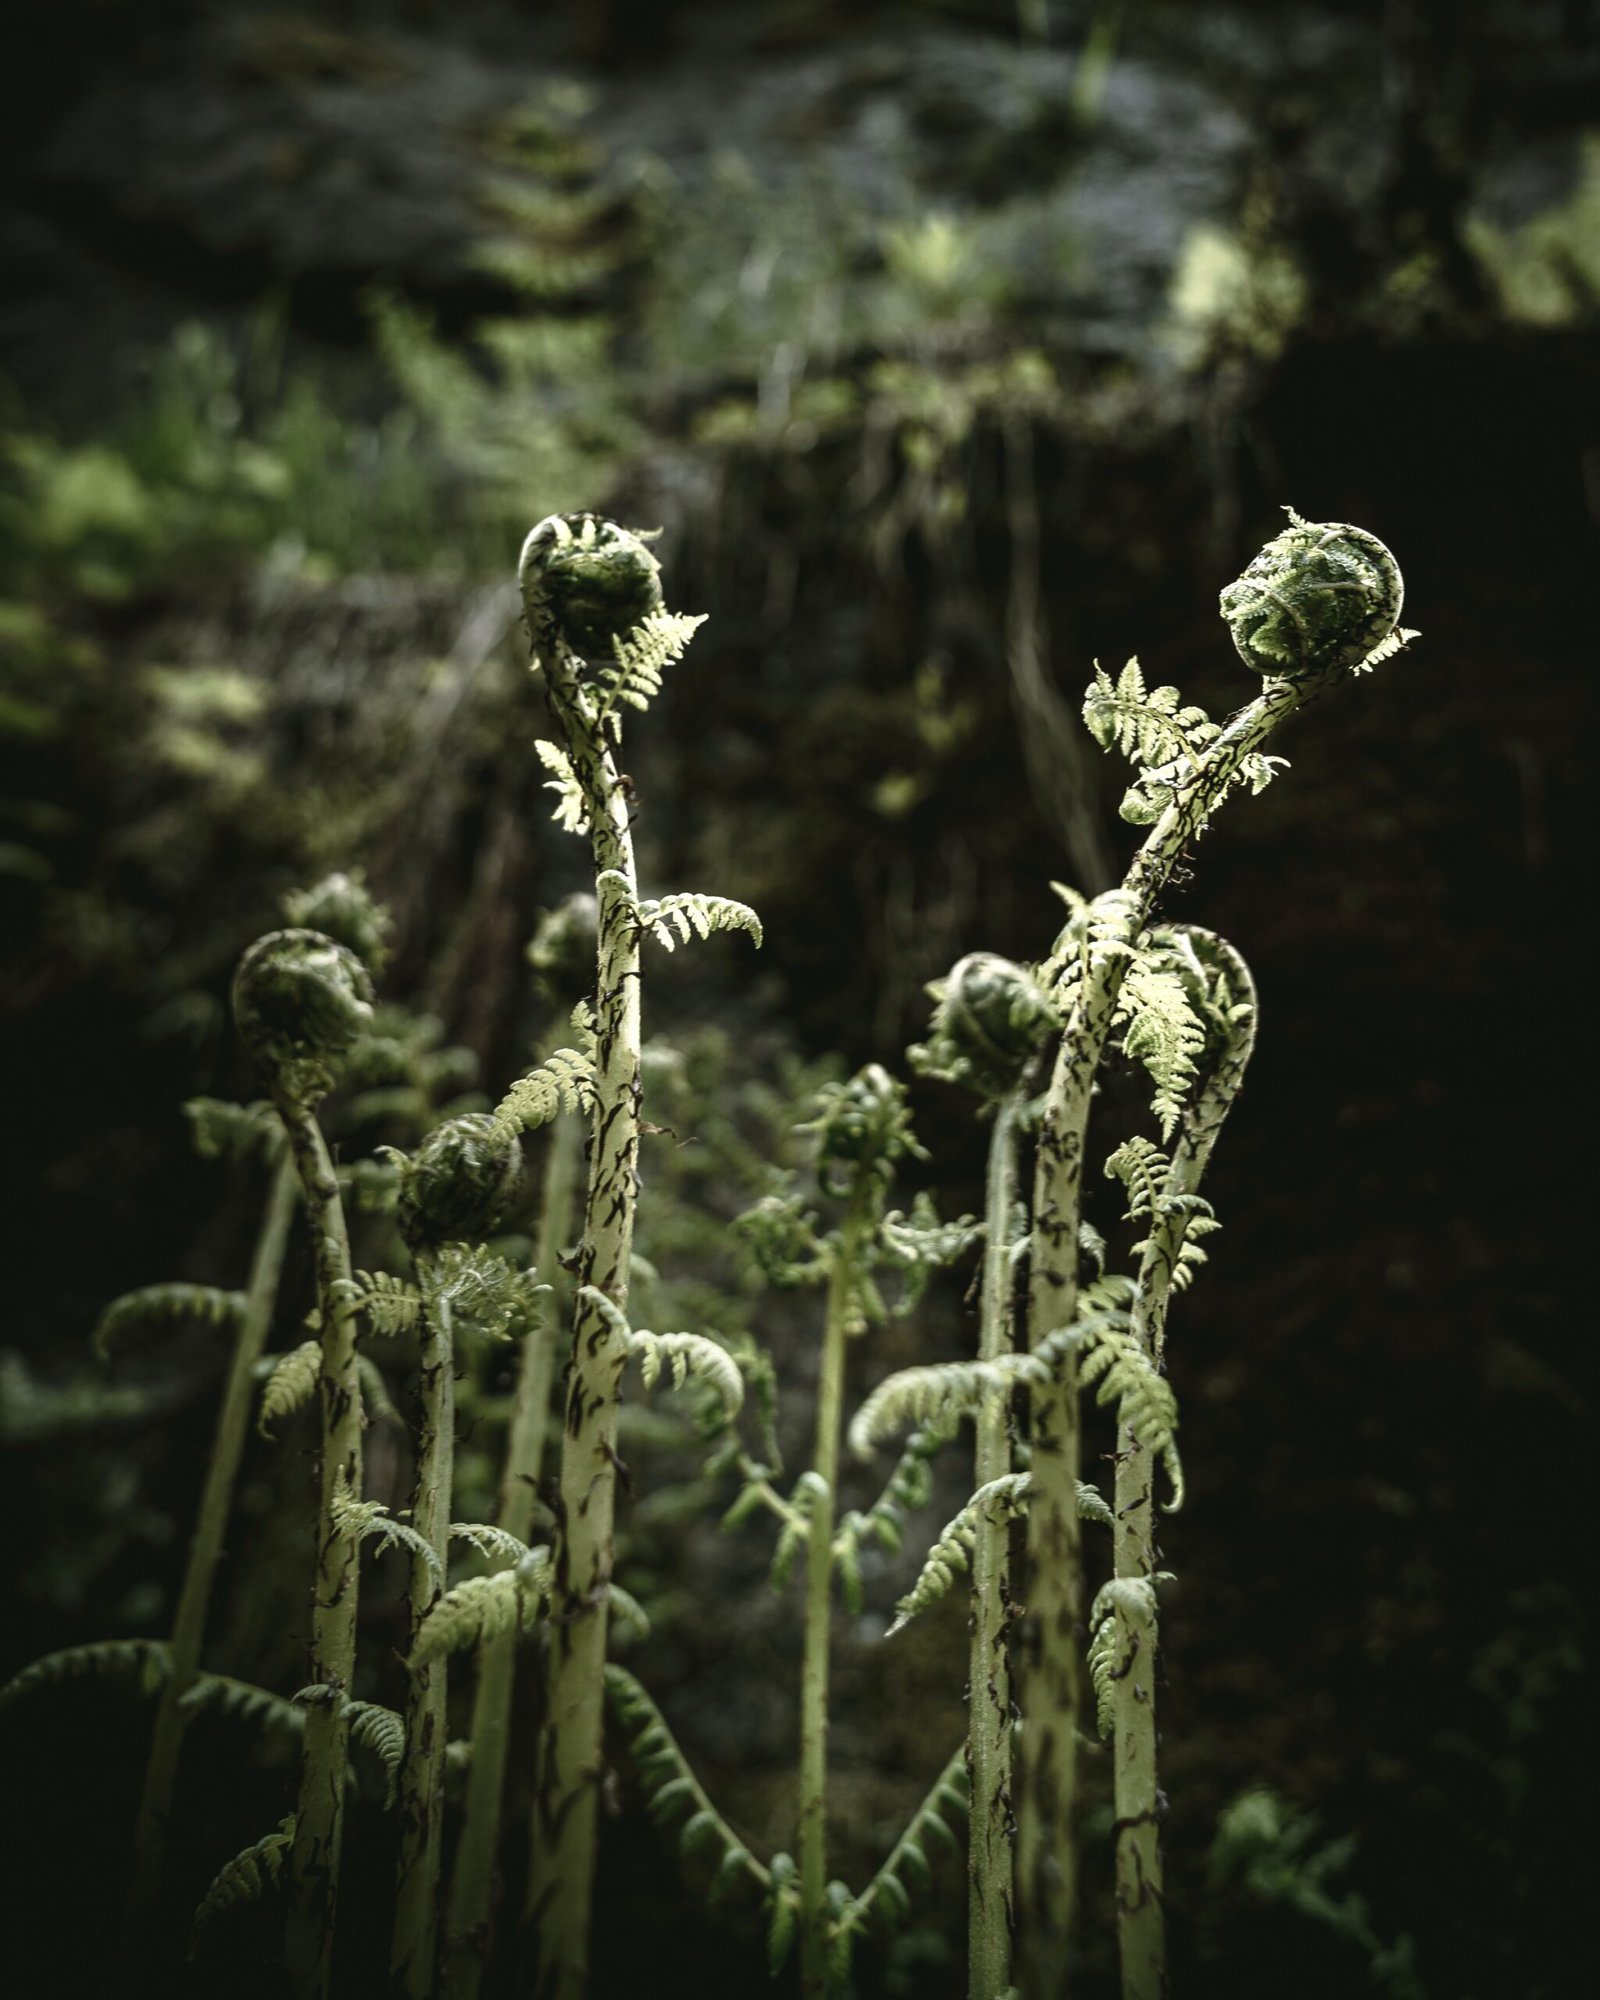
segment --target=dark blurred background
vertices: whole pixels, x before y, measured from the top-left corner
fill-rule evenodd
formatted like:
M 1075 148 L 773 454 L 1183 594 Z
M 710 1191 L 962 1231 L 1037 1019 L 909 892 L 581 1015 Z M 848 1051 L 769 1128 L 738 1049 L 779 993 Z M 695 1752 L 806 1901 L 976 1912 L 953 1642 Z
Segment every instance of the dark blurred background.
M 1178 1991 L 1539 2000 L 1586 1941 L 1580 1800 L 1592 1782 L 1587 1484 L 1597 1431 L 1580 1142 L 1584 819 L 1600 494 L 1600 25 L 1579 0 L 1312 5 L 972 0 L 283 6 L 54 0 L 8 38 L 0 135 L 0 718 L 10 1292 L 0 1382 L 14 1566 L 0 1674 L 53 1647 L 164 1629 L 209 1432 L 219 1353 L 202 1334 L 95 1371 L 85 1341 L 108 1297 L 159 1277 L 237 1284 L 259 1190 L 190 1159 L 178 1106 L 194 1092 L 252 1093 L 225 1015 L 228 972 L 289 886 L 359 863 L 398 923 L 387 990 L 434 1015 L 496 1094 L 551 1023 L 522 951 L 539 915 L 582 881 L 580 847 L 551 826 L 510 573 L 528 524 L 580 506 L 660 529 L 669 601 L 710 621 L 627 746 L 647 890 L 699 886 L 757 906 L 767 947 L 720 941 L 656 967 L 649 1031 L 691 1049 L 702 1115 L 736 1124 L 822 1057 L 892 1064 L 927 1021 L 923 984 L 970 948 L 1041 957 L 1061 916 L 1049 880 L 1107 887 L 1136 840 L 1076 710 L 1096 656 L 1224 712 L 1249 695 L 1214 603 L 1290 505 L 1377 532 L 1400 557 L 1417 645 L 1292 728 L 1282 782 L 1230 806 L 1168 907 L 1239 945 L 1263 995 L 1259 1054 L 1209 1189 L 1226 1228 L 1172 1330 L 1191 1502 L 1170 1527 L 1164 1742 Z M 793 1606 L 766 1591 L 761 1543 L 719 1540 L 691 1442 L 649 1435 L 639 1484 L 689 1495 L 629 1529 L 657 1629 L 633 1659 L 753 1843 L 787 1844 L 795 1672 Z M 130 1690 L 78 1684 L 5 1716 L 15 1825 L 29 1830 L 6 1938 L 23 1993 L 104 1991 L 146 1713 Z M 863 1881 L 961 1732 L 961 1611 L 882 1646 L 892 1567 L 841 1638 L 834 1748 L 840 1873 Z M 718 1931 L 632 1807 L 609 1828 L 601 1920 L 603 1993 L 765 1990 L 750 1925 Z M 226 1603 L 214 1663 L 292 1690 L 302 1555 L 280 1455 L 304 1488 L 306 1434 L 246 1466 L 252 1601 Z M 193 1885 L 285 1809 L 285 1771 L 219 1735 L 189 1781 Z M 862 1961 L 863 1993 L 961 1991 L 956 1871 L 905 1940 Z M 944 1206 L 978 1202 L 983 1136 L 950 1090 L 915 1089 Z M 970 1343 L 959 1283 L 853 1359 L 853 1398 L 891 1367 Z M 381 1952 L 385 1836 L 374 1812 L 355 1824 L 347 1991 L 363 1994 L 363 1923 Z M 1108 1992 L 1109 1807 L 1091 1802 L 1084 1994 Z M 803 1453 L 811 1322 L 752 1300 Z M 1268 1788 L 1282 1835 L 1253 1875 L 1216 1835 L 1231 1800 Z M 750 1192 L 661 1162 L 645 1188 L 731 1213 Z M 189 1976 L 193 1992 L 238 1991 L 245 1931 Z M 398 1585 L 379 1580 L 367 1616 L 381 1653 Z M 661 1222 L 692 1284 L 712 1251 Z M 916 1547 L 965 1494 L 952 1462 Z

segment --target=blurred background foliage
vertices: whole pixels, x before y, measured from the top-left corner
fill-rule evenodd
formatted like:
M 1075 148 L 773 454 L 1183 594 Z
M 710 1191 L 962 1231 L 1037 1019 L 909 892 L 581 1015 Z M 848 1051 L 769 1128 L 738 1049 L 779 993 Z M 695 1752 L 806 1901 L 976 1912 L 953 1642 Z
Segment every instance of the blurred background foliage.
M 804 1438 L 807 1332 L 722 1264 L 722 1237 L 818 1063 L 888 1060 L 925 1025 L 923 984 L 972 947 L 1037 957 L 1055 929 L 1051 876 L 1103 888 L 1131 847 L 1075 711 L 1092 660 L 1132 653 L 1215 710 L 1244 697 L 1213 604 L 1288 503 L 1373 528 L 1400 553 L 1422 646 L 1296 732 L 1293 775 L 1227 816 L 1179 907 L 1243 948 L 1263 990 L 1263 1053 L 1213 1190 L 1227 1228 L 1174 1351 L 1195 1499 L 1168 1539 L 1173 1911 L 1186 1991 L 1281 1992 L 1545 1995 L 1578 1936 L 1575 1767 L 1592 1739 L 1580 1467 L 1597 1431 L 1592 1349 L 1579 1319 L 1569 964 L 1579 883 L 1600 471 L 1600 37 L 1583 5 L 923 0 L 278 5 L 56 0 L 12 51 L 0 197 L 0 811 L 14 1263 L 0 1408 L 26 1557 L 10 1608 L 7 1665 L 52 1645 L 154 1629 L 170 1609 L 216 1360 L 202 1338 L 97 1376 L 82 1345 L 107 1297 L 156 1276 L 235 1282 L 254 1195 L 190 1160 L 176 1106 L 195 1091 L 251 1090 L 222 1005 L 230 966 L 290 884 L 360 863 L 397 916 L 388 984 L 497 1090 L 552 1019 L 523 945 L 583 874 L 578 849 L 551 828 L 510 574 L 523 531 L 545 512 L 592 506 L 659 527 L 671 602 L 711 620 L 629 749 L 647 884 L 702 886 L 755 904 L 770 940 L 754 966 L 713 948 L 662 964 L 652 1002 L 658 1123 L 700 1142 L 657 1141 L 641 1247 L 684 1313 L 739 1317 L 776 1349 L 795 1443 Z M 680 1431 L 641 1439 L 631 1554 L 659 1616 L 644 1674 L 745 1825 L 778 1837 L 790 1747 L 793 1620 L 740 1551 L 680 1526 L 704 1500 Z M 840 1669 L 839 1800 L 860 1869 L 959 1729 L 959 1617 L 939 1658 L 854 1631 Z M 691 1978 L 738 1982 L 718 1943 L 692 1944 L 674 1870 L 629 1819 L 611 1835 L 642 1915 L 607 1936 L 616 1990 L 665 1934 Z M 113 1869 L 138 1757 L 104 1716 L 77 1740 L 110 1774 L 98 1808 L 60 1787 L 45 1817 Z M 234 1607 L 222 1647 L 294 1646 L 294 1530 L 268 1472 L 246 1492 L 247 1533 L 283 1541 L 281 1602 Z M 975 1205 L 981 1141 L 934 1086 L 916 1097 L 951 1209 Z M 933 1925 L 870 1972 L 885 1992 L 954 1990 L 960 1943 Z M 872 1359 L 872 1373 L 966 1339 L 955 1288 Z

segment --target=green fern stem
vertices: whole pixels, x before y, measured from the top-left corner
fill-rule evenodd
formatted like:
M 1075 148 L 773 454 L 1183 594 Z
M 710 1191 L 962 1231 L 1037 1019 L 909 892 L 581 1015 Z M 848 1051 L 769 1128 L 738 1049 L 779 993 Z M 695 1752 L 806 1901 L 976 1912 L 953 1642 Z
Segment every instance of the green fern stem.
M 405 1746 L 397 1789 L 399 1840 L 396 1907 L 389 1968 L 397 1991 L 411 2000 L 427 2000 L 435 1991 L 447 1725 L 448 1654 L 440 1654 L 412 1667 L 405 1706 Z M 437 1571 L 413 1554 L 410 1580 L 408 1656 L 414 1649 L 422 1622 L 439 1598 L 448 1552 L 454 1433 L 454 1345 L 450 1302 L 421 1258 L 417 1274 L 425 1305 L 419 1380 L 419 1439 L 411 1525 L 440 1559 Z
M 509 1631 L 480 1645 L 470 1732 L 471 1749 L 461 1832 L 452 1874 L 447 1921 L 445 1990 L 448 2000 L 477 2000 L 487 1967 L 494 1887 L 519 1635 Z M 497 1511 L 498 1525 L 525 1543 L 531 1533 L 548 1416 L 555 1352 L 553 1324 L 532 1330 L 525 1336 Z M 580 1123 L 573 1115 L 561 1115 L 553 1122 L 546 1162 L 535 1269 L 543 1283 L 558 1284 L 560 1249 L 569 1241 L 580 1158 Z
M 198 1672 L 215 1580 L 249 1426 L 256 1365 L 269 1331 L 300 1186 L 294 1160 L 285 1154 L 274 1172 L 252 1258 L 243 1312 L 224 1389 L 173 1628 L 170 1674 L 162 1687 L 136 1827 L 133 1868 L 124 1936 L 131 1949 L 123 1955 L 129 1965 L 147 1962 L 148 1927 L 155 1908 L 184 1735 L 193 1710 L 183 1704 Z
M 969 1994 L 973 2000 L 995 2000 L 1010 1987 L 1013 1893 L 1011 1829 L 1012 1696 L 1008 1653 L 1010 1520 L 997 1509 L 979 1513 L 972 1553 L 967 1766 L 971 1791 L 969 1834 Z M 1013 1351 L 1015 1287 L 1009 1237 L 1015 1200 L 1020 1093 L 1015 1091 L 998 1102 L 988 1153 L 979 1358 L 989 1363 Z M 1013 1470 L 1007 1396 L 992 1393 L 984 1398 L 975 1416 L 975 1491 Z
M 1113 1613 L 1116 1622 L 1113 1721 L 1116 1908 L 1122 2000 L 1164 2000 L 1168 1987 L 1164 1910 L 1164 1874 L 1160 1829 L 1164 1805 L 1158 1778 L 1156 1699 L 1159 1624 L 1154 1591 L 1160 1556 L 1155 1544 L 1154 1459 L 1119 1409 L 1113 1511 L 1115 1577 L 1148 1583 L 1148 1617 L 1140 1622 L 1120 1602 Z M 1158 1369 L 1164 1356 L 1166 1320 L 1192 1211 L 1185 1198 L 1196 1195 L 1224 1121 L 1234 1104 L 1252 1051 L 1256 1021 L 1254 984 L 1242 958 L 1220 939 L 1207 938 L 1207 952 L 1222 961 L 1228 1000 L 1248 1005 L 1249 1013 L 1227 1023 L 1217 1052 L 1185 1106 L 1163 1191 L 1163 1212 L 1153 1216 L 1138 1275 L 1131 1330 Z
M 808 1515 L 801 1699 L 797 1848 L 800 1878 L 800 1963 L 802 1995 L 821 1996 L 828 1990 L 830 1914 L 827 1902 L 827 1750 L 834 1527 L 843 1408 L 845 1349 L 860 1265 L 873 1224 L 874 1200 L 880 1183 L 869 1167 L 853 1175 L 845 1218 L 832 1245 L 818 1390 L 811 1507 Z
M 1032 1398 L 1033 1482 L 1029 1537 L 1031 1629 L 1024 1652 L 1026 1728 L 1018 1744 L 1019 1981 L 1024 2000 L 1061 2000 L 1061 1975 L 1076 1904 L 1077 1731 L 1080 1725 L 1084 1590 L 1077 1494 L 1081 1455 L 1076 1352 L 1066 1346 L 1051 1379 Z M 1028 1317 L 1030 1350 L 1072 1322 L 1076 1310 L 1078 1234 L 1089 1106 L 1127 961 L 1121 952 L 1107 951 L 1091 957 L 1064 1028 L 1040 1125 L 1036 1162 Z M 1124 877 L 1121 937 L 1129 946 L 1138 937 L 1186 849 L 1203 831 L 1242 764 L 1290 714 L 1346 675 L 1340 668 L 1294 681 L 1269 680 L 1260 696 L 1238 713 L 1206 750 L 1147 836 Z
M 328 2000 L 331 1989 L 348 1761 L 348 1704 L 355 1666 L 360 1541 L 336 1522 L 336 1501 L 361 1492 L 361 1408 L 348 1234 L 333 1165 L 315 1112 L 287 1093 L 277 1098 L 312 1230 L 321 1333 L 319 1388 L 322 1423 L 317 1556 L 313 1590 L 309 1684 L 326 1695 L 307 1704 L 298 1803 L 290 1862 L 290 1903 L 285 1951 L 290 1987 L 297 2000 Z
M 625 1326 L 614 1325 L 581 1288 L 589 1286 L 625 1310 L 636 1201 L 640 1082 L 640 960 L 636 878 L 627 804 L 611 746 L 574 657 L 562 647 L 546 664 L 552 710 L 563 729 L 572 769 L 587 804 L 598 901 L 595 1092 L 588 1190 L 576 1277 L 578 1286 L 560 1476 L 558 1552 L 551 1609 L 546 1706 L 538 1742 L 528 1908 L 540 1946 L 539 2000 L 578 2000 L 586 1992 L 601 1756 L 608 1594 L 613 1562 L 617 1410 L 627 1350 Z

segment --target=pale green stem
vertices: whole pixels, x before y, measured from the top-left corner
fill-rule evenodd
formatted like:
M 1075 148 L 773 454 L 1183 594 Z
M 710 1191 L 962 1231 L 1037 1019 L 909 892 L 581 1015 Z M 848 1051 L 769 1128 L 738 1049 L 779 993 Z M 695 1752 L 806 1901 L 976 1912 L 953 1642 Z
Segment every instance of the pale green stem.
M 845 1218 L 832 1249 L 819 1380 L 811 1507 L 808 1515 L 801 1701 L 797 1843 L 800 1884 L 800 1990 L 809 1999 L 826 1993 L 828 1965 L 827 1854 L 827 1751 L 834 1524 L 836 1508 L 846 1340 L 859 1262 L 870 1220 L 874 1181 L 869 1171 L 856 1174 Z
M 529 1902 L 539 1950 L 538 2000 L 582 2000 L 588 1989 L 589 1939 L 602 1759 L 603 1693 L 615 1503 L 617 1415 L 627 1339 L 580 1288 L 566 1390 L 556 1567 L 550 1610 L 547 1697 L 537 1750 Z M 625 1312 L 637 1191 L 640 1077 L 640 964 L 636 879 L 627 804 L 610 742 L 569 656 L 547 665 L 553 711 L 566 732 L 568 755 L 588 806 L 598 902 L 597 1050 L 589 1182 L 576 1279 Z
M 397 1790 L 399 1841 L 396 1909 L 389 1968 L 397 1990 L 411 2000 L 427 2000 L 435 1991 L 439 1887 L 444 1805 L 443 1777 L 447 1739 L 447 1655 L 411 1668 L 405 1711 L 405 1746 Z M 418 1277 L 425 1304 L 419 1380 L 419 1440 L 411 1525 L 440 1559 L 437 1573 L 414 1554 L 411 1569 L 408 1657 L 414 1652 L 421 1624 L 440 1596 L 440 1579 L 448 1562 L 454 1438 L 454 1345 L 450 1302 L 438 1290 L 427 1264 L 419 1262 Z
M 488 1964 L 495 1880 L 519 1635 L 510 1632 L 481 1644 L 470 1731 L 471 1749 L 461 1832 L 452 1874 L 447 1925 L 445 1988 L 448 2000 L 477 2000 Z M 581 1126 L 576 1118 L 563 1115 L 551 1127 L 535 1266 L 539 1279 L 557 1289 L 545 1325 L 529 1332 L 524 1342 L 497 1511 L 498 1525 L 526 1543 L 532 1529 L 549 1409 L 559 1319 L 560 1251 L 570 1238 L 580 1154 Z
M 1009 1989 L 1013 1908 L 1011 1825 L 1012 1698 L 1008 1652 L 1010 1523 L 986 1509 L 978 1517 L 971 1564 L 971 1626 L 968 1687 L 968 1769 L 971 1786 L 969 1833 L 969 2000 L 996 2000 Z M 1015 1283 L 1010 1236 L 1016 1187 L 1019 1098 L 1015 1092 L 998 1103 L 989 1147 L 979 1357 L 990 1362 L 1013 1351 Z M 974 1490 L 1013 1470 L 1007 1398 L 995 1394 L 984 1401 L 976 1417 Z
M 227 1376 L 174 1623 L 171 1644 L 171 1673 L 161 1692 L 137 1823 L 133 1873 L 124 1932 L 125 1941 L 136 1946 L 128 1962 L 140 1963 L 149 1955 L 148 1928 L 159 1894 L 162 1863 L 184 1736 L 191 1711 L 183 1703 L 198 1671 L 212 1595 L 248 1429 L 256 1366 L 269 1332 L 299 1188 L 295 1162 L 286 1150 L 275 1169 L 253 1256 L 242 1315 Z
M 1168 1990 L 1160 1822 L 1166 1806 L 1159 1789 L 1156 1708 L 1159 1619 L 1152 1595 L 1148 1619 L 1141 1621 L 1119 1608 L 1113 1681 L 1116 1904 L 1122 2000 L 1164 2000 Z M 1253 1046 L 1256 998 L 1248 970 L 1236 952 L 1216 940 L 1232 983 L 1232 998 L 1250 1003 L 1251 1013 L 1234 1026 L 1219 1057 L 1186 1106 L 1163 1192 L 1167 1199 L 1196 1195 L 1224 1120 L 1235 1098 Z M 1152 1584 L 1160 1563 L 1154 1535 L 1154 1460 L 1119 1412 L 1113 1514 L 1115 1575 Z M 1152 1363 L 1162 1364 L 1168 1308 L 1190 1217 L 1182 1211 L 1153 1219 L 1138 1278 L 1133 1327 Z
M 285 1095 L 278 1103 L 298 1171 L 313 1238 L 321 1334 L 319 1393 L 322 1424 L 317 1553 L 313 1590 L 309 1685 L 324 1695 L 307 1703 L 295 1834 L 290 1856 L 290 1902 L 285 1954 L 291 1992 L 300 2000 L 329 2000 L 332 1976 L 348 1760 L 347 1712 L 355 1666 L 360 1546 L 355 1535 L 335 1524 L 336 1502 L 342 1497 L 360 1500 L 362 1487 L 361 1444 L 362 1413 L 356 1359 L 356 1319 L 349 1295 L 350 1263 L 348 1235 L 332 1162 L 313 1110 Z
M 1030 1627 L 1024 1645 L 1024 1717 L 1017 1760 L 1019 1930 L 1018 1971 L 1023 2000 L 1060 2000 L 1076 1900 L 1077 1735 L 1081 1711 L 1084 1587 L 1077 1495 L 1081 1456 L 1076 1353 L 1067 1347 L 1051 1379 L 1031 1399 L 1033 1476 L 1029 1517 Z M 1041 1122 L 1037 1152 L 1029 1297 L 1029 1348 L 1071 1324 L 1075 1315 L 1081 1191 L 1090 1098 L 1127 964 L 1122 955 L 1109 952 L 1084 968 L 1081 986 L 1061 1041 Z M 1136 941 L 1186 848 L 1203 830 L 1242 762 L 1284 718 L 1343 673 L 1293 683 L 1276 679 L 1222 730 L 1140 847 L 1121 885 L 1129 903 L 1123 938 Z

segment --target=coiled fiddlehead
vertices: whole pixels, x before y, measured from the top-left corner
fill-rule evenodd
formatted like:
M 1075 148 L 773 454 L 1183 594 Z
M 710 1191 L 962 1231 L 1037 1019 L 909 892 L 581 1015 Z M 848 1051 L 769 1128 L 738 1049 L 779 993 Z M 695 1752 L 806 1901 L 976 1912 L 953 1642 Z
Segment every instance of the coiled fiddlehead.
M 1295 678 L 1357 668 L 1397 627 L 1403 603 L 1403 580 L 1394 556 L 1375 535 L 1344 523 L 1309 523 L 1288 507 L 1290 526 L 1262 548 L 1240 577 L 1220 592 L 1220 607 L 1243 663 L 1262 676 Z

